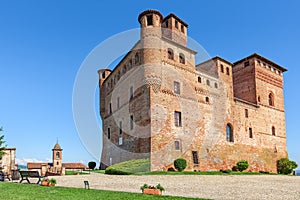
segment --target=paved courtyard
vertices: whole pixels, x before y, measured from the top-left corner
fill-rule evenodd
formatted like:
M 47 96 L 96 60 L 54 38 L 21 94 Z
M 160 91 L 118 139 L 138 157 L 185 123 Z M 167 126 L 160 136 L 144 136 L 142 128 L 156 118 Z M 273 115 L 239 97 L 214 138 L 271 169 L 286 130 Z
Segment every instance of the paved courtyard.
M 166 190 L 163 195 L 177 196 L 194 197 L 216 199 L 265 199 L 277 200 L 300 199 L 300 176 L 287 176 L 265 175 L 224 175 L 220 176 L 216 175 L 154 175 L 136 176 L 132 175 L 128 176 L 123 176 L 99 174 L 94 173 L 89 175 L 78 175 L 55 177 L 57 180 L 57 186 L 73 187 L 84 188 L 84 180 L 88 180 L 91 189 L 122 191 L 140 193 L 140 187 L 145 183 L 152 185 L 157 185 L 159 182 Z

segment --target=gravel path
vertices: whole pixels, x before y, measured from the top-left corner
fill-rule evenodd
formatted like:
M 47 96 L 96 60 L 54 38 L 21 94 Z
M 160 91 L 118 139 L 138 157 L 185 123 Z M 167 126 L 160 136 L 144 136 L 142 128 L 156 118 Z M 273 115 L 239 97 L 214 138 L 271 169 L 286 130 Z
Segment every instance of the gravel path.
M 287 200 L 295 200 L 300 199 L 300 176 L 288 176 L 266 175 L 185 175 L 150 175 L 136 176 L 132 175 L 128 176 L 123 176 L 99 174 L 94 173 L 89 175 L 78 175 L 55 177 L 57 180 L 57 186 L 74 187 L 83 188 L 84 186 L 83 180 L 88 180 L 91 189 L 111 190 L 116 191 L 122 191 L 139 193 L 141 192 L 139 188 L 145 183 L 152 185 L 157 185 L 159 182 L 166 190 L 163 195 L 193 197 L 216 199 L 247 199 L 252 200 L 256 199 Z

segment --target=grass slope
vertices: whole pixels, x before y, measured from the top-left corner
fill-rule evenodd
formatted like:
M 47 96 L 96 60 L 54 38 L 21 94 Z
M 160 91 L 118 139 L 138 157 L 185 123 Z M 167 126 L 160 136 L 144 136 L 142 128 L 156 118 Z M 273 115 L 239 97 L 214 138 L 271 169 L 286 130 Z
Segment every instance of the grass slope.
M 157 199 L 164 200 L 170 200 L 172 199 L 177 200 L 184 199 L 182 200 L 189 199 L 193 199 L 191 198 L 178 197 L 168 196 L 153 196 L 134 193 L 118 192 L 111 191 L 93 190 L 89 190 L 82 188 L 74 188 L 56 187 L 58 186 L 52 187 L 44 187 L 39 185 L 33 184 L 24 184 L 5 182 L 0 182 L 0 199 L 20 199 L 24 200 L 41 199 L 52 199 L 59 200 L 61 199 L 66 200 L 70 199 L 74 200 L 79 199 L 93 199 L 93 200 L 97 199 L 122 200 L 136 199 L 147 200 Z
M 131 160 L 115 164 L 108 167 L 105 171 L 106 174 L 113 174 L 126 175 L 133 174 L 146 173 L 150 171 L 150 159 L 139 159 L 135 160 Z

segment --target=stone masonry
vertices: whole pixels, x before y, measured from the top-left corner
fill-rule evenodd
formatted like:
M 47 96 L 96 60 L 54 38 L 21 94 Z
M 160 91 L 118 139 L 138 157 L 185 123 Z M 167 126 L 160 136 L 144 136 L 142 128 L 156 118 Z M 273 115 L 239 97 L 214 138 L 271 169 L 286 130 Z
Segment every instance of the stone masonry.
M 175 15 L 171 14 L 164 18 L 160 12 L 153 10 L 146 10 L 139 15 L 138 20 L 141 26 L 140 39 L 112 71 L 108 69 L 99 69 L 100 105 L 100 112 L 103 128 L 103 149 L 101 157 L 101 167 L 104 168 L 113 164 L 132 159 L 149 158 L 151 163 L 151 171 L 157 171 L 166 170 L 171 167 L 174 160 L 181 157 L 187 159 L 187 170 L 208 171 L 231 169 L 239 160 L 244 159 L 248 161 L 250 166 L 248 170 L 276 172 L 276 160 L 287 156 L 283 86 L 283 73 L 286 69 L 271 61 L 257 54 L 253 54 L 234 63 L 229 62 L 222 58 L 216 57 L 200 64 L 195 64 L 195 56 L 197 52 L 187 47 L 187 24 Z

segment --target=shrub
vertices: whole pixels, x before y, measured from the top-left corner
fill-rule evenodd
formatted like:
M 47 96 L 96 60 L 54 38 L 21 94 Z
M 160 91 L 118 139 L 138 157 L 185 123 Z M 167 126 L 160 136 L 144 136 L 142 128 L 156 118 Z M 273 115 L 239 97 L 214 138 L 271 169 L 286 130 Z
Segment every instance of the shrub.
M 158 189 L 162 191 L 166 191 L 165 190 L 163 186 L 161 186 L 161 184 L 156 185 L 158 186 L 152 186 L 145 183 L 144 185 L 139 188 L 143 191 L 145 191 L 143 190 L 148 188 L 151 189 Z
M 237 162 L 236 169 L 237 167 L 237 170 L 241 172 L 247 169 L 249 165 L 247 161 L 245 160 L 239 160 L 241 161 Z
M 88 164 L 89 169 L 93 169 L 92 170 L 96 167 L 96 162 L 92 161 L 91 160 Z
M 172 167 L 170 167 L 170 169 L 169 167 L 167 171 L 173 171 L 174 173 L 175 169 Z
M 298 166 L 296 162 L 292 161 L 287 158 L 282 158 L 279 160 L 277 160 L 277 172 L 280 174 L 291 174 L 293 170 L 297 168 Z
M 179 158 L 174 161 L 174 166 L 179 172 L 183 171 L 186 167 L 186 160 L 182 158 Z

